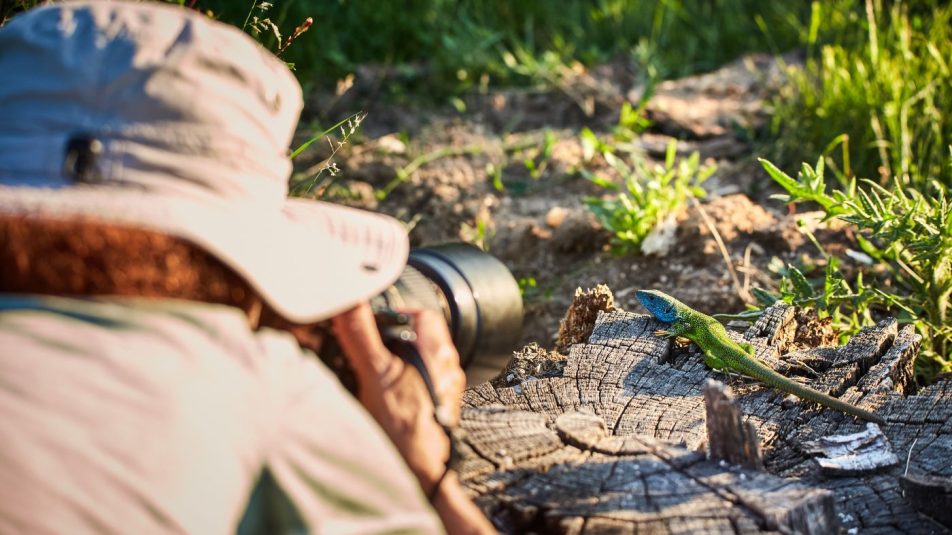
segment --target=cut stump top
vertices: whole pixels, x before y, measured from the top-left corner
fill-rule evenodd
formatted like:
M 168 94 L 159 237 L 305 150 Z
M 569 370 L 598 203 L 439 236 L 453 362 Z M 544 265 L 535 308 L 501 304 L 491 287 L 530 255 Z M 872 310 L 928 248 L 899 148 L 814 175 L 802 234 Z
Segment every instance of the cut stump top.
M 599 314 L 587 342 L 571 345 L 565 362 L 554 362 L 551 354 L 531 345 L 520 353 L 522 372 L 471 388 L 464 393 L 462 480 L 502 532 L 564 533 L 661 533 L 734 532 L 831 533 L 841 527 L 849 532 L 942 533 L 945 527 L 916 510 L 920 505 L 903 497 L 898 478 L 904 474 L 952 479 L 952 381 L 939 382 L 915 393 L 912 366 L 920 341 L 910 325 L 900 330 L 893 319 L 863 330 L 843 346 L 787 352 L 797 328 L 793 308 L 776 304 L 742 336 L 757 348 L 759 357 L 780 372 L 885 417 L 882 442 L 901 462 L 852 471 L 824 470 L 811 443 L 827 437 L 864 432 L 867 423 L 809 402 L 803 402 L 743 377 L 730 378 L 706 368 L 694 344 L 684 346 L 653 333 L 665 326 L 648 316 L 616 310 Z M 759 436 L 766 472 L 707 459 L 704 386 L 709 378 L 731 383 L 740 412 Z

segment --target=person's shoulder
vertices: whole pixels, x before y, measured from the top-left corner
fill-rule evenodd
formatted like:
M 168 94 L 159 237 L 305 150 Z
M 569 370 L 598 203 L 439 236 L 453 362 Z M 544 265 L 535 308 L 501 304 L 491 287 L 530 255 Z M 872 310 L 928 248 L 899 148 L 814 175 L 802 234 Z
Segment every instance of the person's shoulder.
M 130 297 L 77 297 L 31 294 L 0 294 L 0 313 L 10 315 L 21 315 L 58 317 L 77 322 L 87 322 L 94 326 L 124 328 L 140 326 L 156 326 L 164 322 L 180 322 L 193 327 L 208 330 L 226 329 L 236 331 L 249 330 L 243 311 L 233 307 L 186 300 Z
M 184 300 L 149 298 L 105 297 L 72 297 L 25 294 L 0 294 L 0 330 L 4 326 L 25 331 L 40 331 L 48 333 L 67 332 L 93 340 L 115 339 L 139 347 L 148 346 L 152 348 L 165 345 L 173 346 L 184 352 L 208 350 L 210 346 L 219 346 L 224 352 L 239 353 L 254 353 L 258 343 L 243 311 L 234 307 Z

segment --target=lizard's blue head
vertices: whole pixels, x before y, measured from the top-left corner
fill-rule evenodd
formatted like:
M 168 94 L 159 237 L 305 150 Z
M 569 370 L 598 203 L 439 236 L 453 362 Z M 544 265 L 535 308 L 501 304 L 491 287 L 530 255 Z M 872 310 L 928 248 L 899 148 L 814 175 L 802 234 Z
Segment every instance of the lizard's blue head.
M 675 299 L 657 290 L 637 290 L 636 296 L 640 303 L 653 315 L 659 320 L 666 323 L 674 323 L 679 319 L 677 305 L 680 303 Z

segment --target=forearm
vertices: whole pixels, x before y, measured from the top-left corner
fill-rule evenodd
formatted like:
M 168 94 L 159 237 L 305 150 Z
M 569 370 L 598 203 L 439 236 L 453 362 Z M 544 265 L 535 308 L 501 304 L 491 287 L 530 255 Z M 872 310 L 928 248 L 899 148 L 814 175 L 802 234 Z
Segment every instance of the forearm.
M 497 532 L 480 510 L 465 493 L 456 473 L 451 471 L 443 480 L 438 491 L 434 497 L 432 503 L 440 517 L 449 535 L 489 534 Z

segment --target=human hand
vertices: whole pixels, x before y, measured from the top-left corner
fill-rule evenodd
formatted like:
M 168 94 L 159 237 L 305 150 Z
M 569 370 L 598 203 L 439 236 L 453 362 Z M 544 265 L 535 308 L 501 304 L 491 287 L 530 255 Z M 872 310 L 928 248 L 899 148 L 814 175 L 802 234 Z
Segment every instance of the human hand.
M 416 369 L 388 350 L 381 339 L 372 310 L 368 304 L 364 303 L 332 319 L 332 325 L 339 344 L 354 370 L 359 384 L 358 398 L 392 440 L 430 498 L 450 535 L 477 535 L 495 533 L 493 526 L 467 496 L 455 472 L 447 471 L 446 463 L 450 454 L 449 438 L 434 416 L 434 405 L 422 378 Z M 402 311 L 412 318 L 417 335 L 416 346 L 430 375 L 434 390 L 442 408 L 444 424 L 458 426 L 465 377 L 459 363 L 459 357 L 443 319 L 431 311 Z
M 446 469 L 446 462 L 450 454 L 450 442 L 443 429 L 435 420 L 433 403 L 421 377 L 415 368 L 390 352 L 381 340 L 371 308 L 365 303 L 332 319 L 337 340 L 351 364 L 358 379 L 360 400 L 397 447 L 423 488 L 428 494 L 434 491 Z M 430 375 L 436 395 L 441 403 L 444 422 L 453 427 L 458 424 L 462 393 L 465 383 L 465 377 L 459 365 L 459 356 L 453 344 L 444 320 L 432 311 L 402 311 L 411 317 L 417 334 L 416 346 Z

